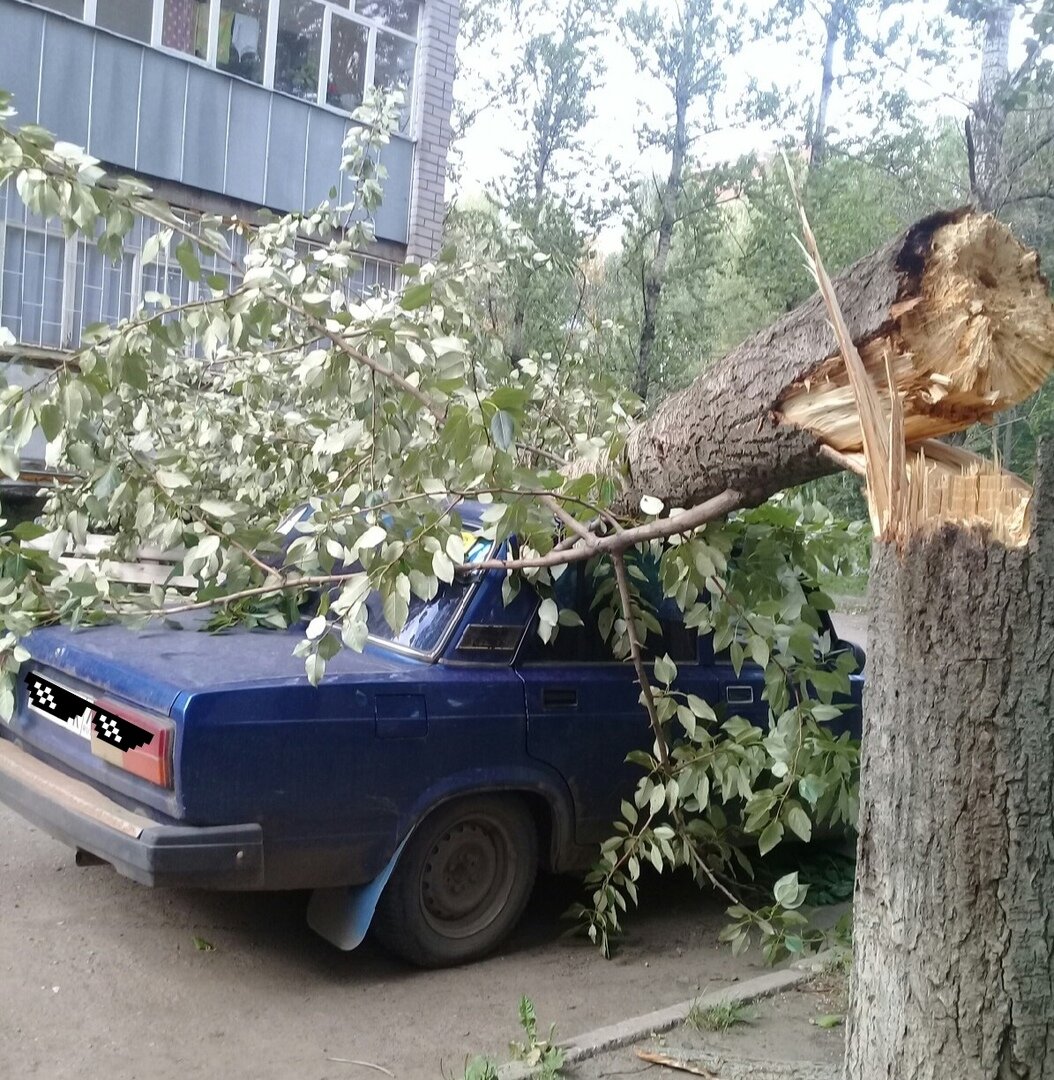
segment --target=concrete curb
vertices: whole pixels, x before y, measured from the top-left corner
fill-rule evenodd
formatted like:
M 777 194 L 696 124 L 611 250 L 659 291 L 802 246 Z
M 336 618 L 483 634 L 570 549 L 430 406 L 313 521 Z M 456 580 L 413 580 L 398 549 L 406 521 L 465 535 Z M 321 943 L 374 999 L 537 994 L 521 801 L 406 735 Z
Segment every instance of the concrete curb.
M 572 1065 L 611 1050 L 619 1049 L 652 1035 L 667 1031 L 684 1022 L 693 1007 L 707 1008 L 722 1004 L 743 1004 L 770 996 L 795 986 L 821 971 L 835 954 L 830 950 L 798 961 L 789 966 L 728 987 L 704 993 L 696 997 L 659 1010 L 596 1029 L 560 1044 L 565 1052 L 564 1065 Z M 535 1074 L 535 1068 L 520 1062 L 511 1062 L 498 1069 L 499 1080 L 530 1080 Z

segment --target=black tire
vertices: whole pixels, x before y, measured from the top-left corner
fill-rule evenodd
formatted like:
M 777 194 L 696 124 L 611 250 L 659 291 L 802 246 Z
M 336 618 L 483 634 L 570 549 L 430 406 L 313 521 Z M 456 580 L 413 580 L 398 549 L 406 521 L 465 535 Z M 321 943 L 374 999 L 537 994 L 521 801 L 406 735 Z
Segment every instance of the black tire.
M 517 797 L 481 796 L 461 799 L 439 807 L 415 829 L 379 901 L 373 924 L 375 935 L 387 949 L 421 967 L 444 967 L 463 963 L 487 955 L 510 933 L 522 914 L 534 884 L 538 863 L 538 840 L 535 825 L 523 801 Z

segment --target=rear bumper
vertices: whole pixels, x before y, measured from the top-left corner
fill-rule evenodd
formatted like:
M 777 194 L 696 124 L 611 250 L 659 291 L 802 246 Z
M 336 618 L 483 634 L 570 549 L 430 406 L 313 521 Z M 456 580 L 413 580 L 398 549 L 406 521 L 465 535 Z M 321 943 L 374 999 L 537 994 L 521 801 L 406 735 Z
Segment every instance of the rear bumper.
M 124 808 L 91 786 L 28 754 L 10 741 L 0 738 L 0 800 L 49 834 L 75 848 L 82 849 L 113 865 L 122 874 L 145 885 L 170 885 L 206 888 L 251 889 L 264 885 L 263 833 L 260 824 L 201 827 L 166 825 Z

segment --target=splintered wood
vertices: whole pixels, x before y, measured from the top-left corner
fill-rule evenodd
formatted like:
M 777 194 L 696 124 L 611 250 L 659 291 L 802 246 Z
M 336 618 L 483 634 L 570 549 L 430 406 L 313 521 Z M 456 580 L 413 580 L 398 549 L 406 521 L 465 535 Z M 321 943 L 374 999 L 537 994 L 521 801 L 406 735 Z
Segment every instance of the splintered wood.
M 778 404 L 782 421 L 806 429 L 867 478 L 869 507 L 876 536 L 901 539 L 949 523 L 984 529 L 1008 547 L 1028 542 L 1031 489 L 1025 482 L 980 457 L 935 441 L 935 437 L 991 420 L 996 414 L 1025 400 L 1042 386 L 1054 366 L 1054 308 L 1035 253 L 1025 248 L 995 218 L 965 212 L 935 232 L 917 293 L 890 308 L 890 318 L 877 334 L 855 345 L 845 330 L 845 321 L 802 209 L 805 245 L 840 351 L 786 391 Z
M 1004 226 L 989 215 L 966 214 L 936 231 L 917 294 L 891 307 L 889 319 L 880 332 L 857 346 L 864 366 L 875 385 L 885 414 L 889 413 L 890 392 L 885 370 L 888 355 L 897 394 L 903 406 L 905 438 L 909 444 L 957 431 L 1024 401 L 1042 386 L 1054 366 L 1054 312 L 1036 254 L 1020 244 Z M 830 447 L 845 452 L 864 448 L 857 402 L 845 360 L 838 353 L 785 393 L 778 406 L 785 421 L 814 432 Z

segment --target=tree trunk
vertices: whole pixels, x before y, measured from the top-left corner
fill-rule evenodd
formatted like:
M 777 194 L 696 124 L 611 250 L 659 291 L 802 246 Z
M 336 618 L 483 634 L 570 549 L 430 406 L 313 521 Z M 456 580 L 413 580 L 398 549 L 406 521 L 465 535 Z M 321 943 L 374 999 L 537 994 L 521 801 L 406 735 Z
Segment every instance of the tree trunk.
M 956 210 L 926 219 L 842 274 L 834 283 L 851 333 L 879 387 L 886 387 L 885 356 L 890 356 L 898 392 L 904 401 L 907 442 L 914 443 L 966 427 L 1032 395 L 1054 367 L 1054 310 L 1036 258 L 993 218 Z M 673 506 L 692 506 L 730 489 L 740 492 L 748 503 L 759 503 L 778 490 L 822 476 L 839 468 L 829 451 L 852 455 L 861 449 L 860 424 L 843 364 L 820 297 L 816 297 L 750 339 L 666 401 L 628 439 L 622 472 L 627 504 L 648 493 Z
M 815 168 L 826 158 L 826 141 L 828 108 L 833 89 L 833 68 L 836 46 L 841 33 L 843 13 L 843 0 L 833 0 L 825 20 L 826 40 L 823 63 L 821 85 L 810 148 L 810 167 Z
M 980 209 L 991 211 L 999 209 L 1005 196 L 1005 171 L 1003 157 L 1007 112 L 1006 94 L 1009 80 L 1009 43 L 1014 14 L 1013 4 L 1001 3 L 984 14 L 984 38 L 982 52 L 982 68 L 977 102 L 967 123 L 967 140 L 972 202 Z
M 854 974 L 846 1069 L 846 1080 L 1040 1080 L 1054 1076 L 1054 454 L 1048 446 L 1040 466 L 1029 545 L 1011 550 L 953 525 L 908 541 L 903 552 L 888 543 L 875 544 L 871 574 L 872 611 L 865 705 L 859 850 L 854 915 Z
M 646 401 L 654 378 L 655 351 L 660 303 L 676 220 L 676 209 L 683 179 L 684 164 L 687 150 L 687 96 L 677 92 L 676 114 L 670 173 L 663 189 L 655 253 L 645 270 L 643 286 L 643 310 L 636 371 L 633 390 L 642 401 Z

